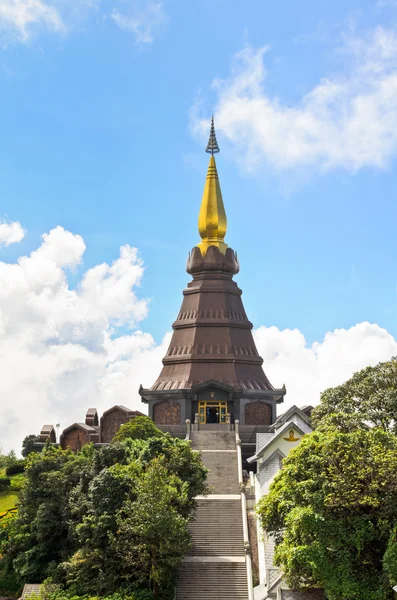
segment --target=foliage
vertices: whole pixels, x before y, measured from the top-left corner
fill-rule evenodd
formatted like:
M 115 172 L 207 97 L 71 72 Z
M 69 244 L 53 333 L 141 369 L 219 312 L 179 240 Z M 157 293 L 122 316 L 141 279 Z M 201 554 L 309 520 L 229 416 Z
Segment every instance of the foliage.
M 304 437 L 300 445 L 291 451 L 273 482 L 268 495 L 262 498 L 258 506 L 258 513 L 262 527 L 276 538 L 275 562 L 282 567 L 290 586 L 299 587 L 324 587 L 328 600 L 385 600 L 392 597 L 391 584 L 396 578 L 396 530 L 392 528 L 397 521 L 397 441 L 395 436 L 379 429 L 366 431 L 360 430 L 346 433 L 330 430 L 318 431 Z
M 134 417 L 129 421 L 121 426 L 115 436 L 115 440 L 120 441 L 127 439 L 142 440 L 146 440 L 153 437 L 161 437 L 165 435 L 160 431 L 149 417 L 143 415 Z
M 0 490 L 4 490 L 8 488 L 10 486 L 11 482 L 10 478 L 5 476 L 0 476 Z
M 41 454 L 33 453 L 28 455 L 17 517 L 9 521 L 0 536 L 0 553 L 4 554 L 4 564 L 8 572 L 15 571 L 20 582 L 40 582 L 48 577 L 67 586 L 67 593 L 105 596 L 123 590 L 127 595 L 138 599 L 138 590 L 146 589 L 162 600 L 172 596 L 173 590 L 169 587 L 175 578 L 177 568 L 188 544 L 187 524 L 194 506 L 194 496 L 206 492 L 206 470 L 201 463 L 199 455 L 191 450 L 189 443 L 162 435 L 145 440 L 128 438 L 97 450 L 88 444 L 77 454 L 51 446 L 46 446 Z
M 23 473 L 17 473 L 19 474 L 13 475 L 9 478 L 11 479 L 11 484 L 10 489 L 13 491 L 19 491 L 22 489 L 24 482 L 25 478 Z
M 128 590 L 121 593 L 114 593 L 103 597 L 95 596 L 83 595 L 85 596 L 79 596 L 66 590 L 63 590 L 52 594 L 51 593 L 50 600 L 154 600 L 153 594 L 148 590 Z
M 136 491 L 137 497 L 135 502 L 127 502 L 120 513 L 117 520 L 118 530 L 112 540 L 112 547 L 116 556 L 125 564 L 126 570 L 141 573 L 144 579 L 139 582 L 145 584 L 147 579 L 149 588 L 156 597 L 161 589 L 168 591 L 171 595 L 176 582 L 177 569 L 188 548 L 190 539 L 187 527 L 187 517 L 184 509 L 188 502 L 188 484 L 182 481 L 178 476 L 169 474 L 164 455 L 152 460 L 149 467 L 137 483 Z
M 18 474 L 23 473 L 23 472 L 25 468 L 25 461 L 22 459 L 18 460 L 16 460 L 13 464 L 9 465 L 6 469 L 6 476 L 10 476 Z
M 76 455 L 71 452 L 48 446 L 42 454 L 30 454 L 27 460 L 25 475 L 25 484 L 20 494 L 18 515 L 8 523 L 6 528 L 8 538 L 4 544 L 5 565 L 10 570 L 15 569 L 22 582 L 39 583 L 52 573 L 53 567 L 66 557 L 73 547 L 68 524 L 71 514 L 68 505 L 68 494 L 78 482 L 89 460 L 89 450 Z
M 14 451 L 12 450 L 6 455 L 1 454 L 1 450 L 0 453 L 0 469 L 5 469 L 9 467 L 17 461 L 17 457 Z
M 30 434 L 25 437 L 22 443 L 22 448 L 21 452 L 22 456 L 26 458 L 31 452 L 35 452 L 36 450 L 34 446 L 35 442 L 39 441 L 39 436 L 38 436 L 34 434 Z
M 158 438 L 151 438 L 145 442 L 126 440 L 124 446 L 128 454 L 130 460 L 138 460 L 144 468 L 148 468 L 151 462 L 155 457 L 160 455 L 164 456 L 169 473 L 175 475 L 188 484 L 188 495 L 185 508 L 180 510 L 185 510 L 185 517 L 189 514 L 194 505 L 194 498 L 199 495 L 206 493 L 207 489 L 205 483 L 207 471 L 202 463 L 200 454 L 191 450 L 190 443 L 176 438 L 172 438 L 168 433 Z
M 396 523 L 390 535 L 386 551 L 384 555 L 383 562 L 385 572 L 387 575 L 391 584 L 393 587 L 397 585 L 397 523 Z
M 344 432 L 354 431 L 358 428 L 367 429 L 372 426 L 397 434 L 397 359 L 396 357 L 387 362 L 381 363 L 374 367 L 368 367 L 354 374 L 351 379 L 339 386 L 325 390 L 321 395 L 321 402 L 312 412 L 312 422 L 315 427 L 323 429 L 334 428 Z
M 17 461 L 17 457 L 15 451 L 11 450 L 6 456 L 5 463 L 4 465 L 6 469 L 11 466 Z
M 0 569 L 0 597 L 18 597 L 18 593 L 22 590 L 19 582 L 17 578 L 14 573 L 7 572 L 3 569 Z

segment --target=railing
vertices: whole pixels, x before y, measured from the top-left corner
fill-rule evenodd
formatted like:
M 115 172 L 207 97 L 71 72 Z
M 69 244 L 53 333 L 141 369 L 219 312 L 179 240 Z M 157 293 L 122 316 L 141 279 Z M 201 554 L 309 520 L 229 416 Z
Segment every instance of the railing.
M 247 581 L 248 587 L 248 600 L 254 600 L 251 552 L 251 546 L 249 540 L 247 510 L 247 506 L 245 488 L 243 477 L 242 461 L 241 440 L 239 434 L 239 421 L 235 420 L 235 430 L 237 451 L 238 469 L 238 476 L 241 495 L 243 529 L 244 547 L 246 558 Z
M 269 568 L 267 569 L 266 570 L 266 581 L 267 591 L 269 592 L 271 588 L 273 588 L 282 578 L 282 574 L 279 568 Z

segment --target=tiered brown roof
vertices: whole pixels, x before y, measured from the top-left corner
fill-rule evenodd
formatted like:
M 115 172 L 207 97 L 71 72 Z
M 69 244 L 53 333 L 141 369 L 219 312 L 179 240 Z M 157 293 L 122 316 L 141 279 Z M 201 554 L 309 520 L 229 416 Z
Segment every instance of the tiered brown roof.
M 242 292 L 232 278 L 239 269 L 237 257 L 234 251 L 228 247 L 224 256 L 216 246 L 210 246 L 203 258 L 200 250 L 196 246 L 189 256 L 187 270 L 194 278 L 183 293 L 184 297 L 179 315 L 173 325 L 174 331 L 168 351 L 163 360 L 163 369 L 151 390 L 187 389 L 209 380 L 216 380 L 237 389 L 262 390 L 274 390 L 262 368 L 263 360 L 259 355 L 252 334 L 252 324 L 246 316 L 241 297 Z

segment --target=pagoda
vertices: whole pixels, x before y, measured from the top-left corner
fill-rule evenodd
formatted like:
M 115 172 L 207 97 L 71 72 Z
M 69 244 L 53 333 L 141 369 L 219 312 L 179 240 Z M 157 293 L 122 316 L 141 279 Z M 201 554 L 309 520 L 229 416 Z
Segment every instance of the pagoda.
M 163 361 L 163 367 L 159 376 L 150 389 L 145 389 L 141 386 L 139 391 L 142 401 L 148 404 L 149 415 L 159 427 L 184 425 L 187 419 L 201 427 L 208 426 L 226 427 L 237 419 L 242 426 L 255 426 L 254 431 L 265 431 L 276 419 L 276 405 L 283 401 L 286 389 L 274 389 L 263 369 L 263 359 L 259 356 L 252 334 L 253 324 L 248 320 L 242 301 L 242 293 L 233 278 L 239 271 L 239 263 L 236 252 L 225 243 L 227 221 L 214 154 L 219 152 L 213 118 L 206 152 L 211 153 L 198 221 L 198 227 L 201 240 L 189 253 L 186 269 L 193 279 L 183 292 L 182 306 L 174 323 L 171 342 Z

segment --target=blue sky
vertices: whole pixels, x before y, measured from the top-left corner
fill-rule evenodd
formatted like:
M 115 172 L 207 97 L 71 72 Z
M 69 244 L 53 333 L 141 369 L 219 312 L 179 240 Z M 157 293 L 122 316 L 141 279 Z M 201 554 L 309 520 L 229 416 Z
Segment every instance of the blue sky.
M 220 151 L 217 163 L 229 225 L 226 242 L 238 252 L 242 269 L 238 277 L 248 315 L 257 328 L 278 328 L 277 348 L 284 331 L 296 330 L 303 355 L 337 330 L 352 331 L 357 324 L 370 322 L 386 343 L 378 347 L 369 334 L 368 350 L 350 369 L 386 359 L 397 347 L 396 257 L 397 49 L 397 2 L 393 0 L 293 1 L 177 0 L 78 0 L 71 6 L 66 0 L 0 0 L 0 216 L 4 224 L 19 222 L 26 232 L 18 244 L 3 240 L 0 259 L 11 266 L 41 246 L 42 235 L 59 226 L 76 237 L 52 238 L 67 254 L 80 235 L 85 242 L 70 261 L 63 255 L 58 266 L 69 282 L 68 293 L 79 289 L 85 274 L 98 265 L 116 261 L 124 244 L 137 248 L 143 265 L 135 255 L 128 264 L 143 271 L 131 279 L 134 291 L 130 312 L 105 309 L 102 336 L 136 339 L 136 327 L 149 336 L 154 365 L 143 372 L 150 378 L 159 370 L 163 339 L 177 313 L 188 277 L 184 270 L 187 253 L 198 240 L 197 219 L 208 161 L 204 152 L 210 115 L 214 110 Z M 49 417 L 64 397 L 58 388 L 47 393 L 39 417 Z M 15 298 L 2 308 L 5 323 L 27 314 L 27 307 L 6 313 L 20 303 Z M 38 293 L 36 283 L 21 295 L 43 297 L 48 280 L 43 275 Z M 66 341 L 92 348 L 98 343 L 89 338 Z M 16 342 L 4 334 L 5 353 Z M 15 381 L 3 390 L 7 399 L 15 390 Z M 95 390 L 98 378 L 91 367 L 89 378 Z M 37 348 L 50 344 L 48 337 L 37 339 Z M 349 357 L 365 341 L 349 345 Z M 59 313 L 63 305 L 59 297 L 52 308 Z M 315 372 L 312 376 L 321 380 L 320 387 L 330 383 Z M 40 394 L 33 392 L 28 404 L 33 406 Z M 268 360 L 284 351 L 270 349 Z M 22 364 L 11 363 L 10 369 L 17 373 Z M 76 395 L 73 406 L 80 407 L 81 397 Z M 278 366 L 288 371 L 288 361 Z M 16 390 L 22 398 L 27 388 Z

